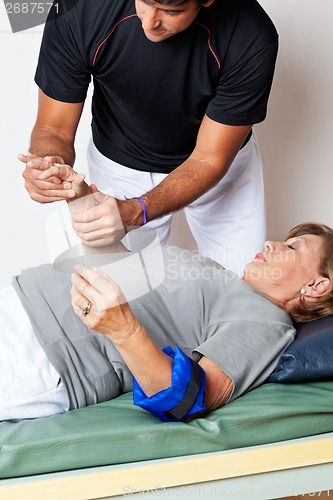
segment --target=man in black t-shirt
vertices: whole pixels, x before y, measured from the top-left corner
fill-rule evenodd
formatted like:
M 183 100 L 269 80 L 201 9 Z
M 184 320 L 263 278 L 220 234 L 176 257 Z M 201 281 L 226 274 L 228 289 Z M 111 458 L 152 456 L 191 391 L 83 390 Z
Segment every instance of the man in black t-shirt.
M 114 217 L 106 193 L 116 197 L 121 222 L 125 227 L 147 225 L 156 228 L 163 244 L 167 241 L 172 213 L 184 207 L 186 216 L 201 253 L 214 259 L 241 274 L 245 263 L 262 248 L 265 235 L 264 199 L 261 161 L 252 126 L 265 118 L 277 52 L 278 37 L 273 24 L 256 0 L 121 0 L 61 0 L 54 5 L 46 25 L 35 79 L 39 89 L 39 113 L 31 137 L 30 156 L 19 156 L 27 165 L 24 174 L 27 189 L 32 199 L 42 203 L 67 199 L 71 186 L 56 179 L 59 184 L 42 181 L 39 174 L 50 162 L 74 164 L 74 140 L 91 77 L 94 87 L 92 102 L 92 139 L 88 153 L 90 177 L 98 204 L 86 212 L 73 216 L 73 227 L 86 246 L 105 246 L 115 240 Z

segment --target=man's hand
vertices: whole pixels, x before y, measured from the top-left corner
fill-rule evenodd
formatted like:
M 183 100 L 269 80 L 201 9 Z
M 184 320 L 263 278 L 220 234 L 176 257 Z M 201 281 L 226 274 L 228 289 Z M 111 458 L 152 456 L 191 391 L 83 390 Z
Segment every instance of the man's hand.
M 113 198 L 98 191 L 95 185 L 93 191 L 89 185 L 85 182 L 85 175 L 78 173 L 67 164 L 53 164 L 49 164 L 47 169 L 42 170 L 39 174 L 39 182 L 52 183 L 54 179 L 58 179 L 62 182 L 62 186 L 66 193 L 66 198 L 71 216 L 72 224 L 73 228 L 83 244 L 87 247 L 94 248 L 106 247 L 118 241 L 123 237 L 125 233 L 117 205 L 117 201 Z M 44 169 L 44 162 L 41 162 Z
M 72 214 L 72 226 L 77 235 L 85 246 L 94 248 L 107 246 L 119 240 L 125 235 L 125 231 L 118 207 L 118 201 L 114 198 L 94 190 L 94 195 L 95 204 L 90 208 L 84 211 L 79 211 Z
M 78 173 L 69 165 L 55 163 L 50 165 L 47 169 L 42 171 L 39 176 L 39 180 L 47 182 L 54 182 L 60 180 L 62 184 L 63 189 L 67 191 L 67 198 L 79 198 L 88 195 L 92 196 L 90 187 L 85 183 L 85 175 Z
M 63 158 L 56 156 L 51 156 L 39 157 L 30 153 L 26 155 L 18 155 L 19 160 L 25 164 L 25 169 L 22 174 L 22 175 L 25 180 L 25 187 L 30 195 L 31 199 L 40 203 L 50 203 L 56 201 L 66 200 L 73 195 L 72 188 L 68 183 L 64 185 L 64 181 L 60 178 L 56 176 L 52 176 L 45 179 L 42 176 L 43 172 L 47 170 L 54 164 L 65 164 Z M 69 191 L 71 195 L 67 195 Z

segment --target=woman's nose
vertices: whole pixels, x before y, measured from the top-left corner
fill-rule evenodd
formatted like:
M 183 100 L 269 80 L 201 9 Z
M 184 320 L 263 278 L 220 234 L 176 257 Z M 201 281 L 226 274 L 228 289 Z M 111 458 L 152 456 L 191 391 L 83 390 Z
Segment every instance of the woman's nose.
M 274 250 L 276 246 L 275 242 L 269 240 L 265 242 L 264 246 L 265 250 L 269 251 L 273 251 Z

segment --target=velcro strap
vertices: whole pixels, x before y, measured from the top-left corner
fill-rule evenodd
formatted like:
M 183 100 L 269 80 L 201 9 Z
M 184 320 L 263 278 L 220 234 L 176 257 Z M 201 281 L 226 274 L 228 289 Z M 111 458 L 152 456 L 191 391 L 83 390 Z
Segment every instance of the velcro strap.
M 189 411 L 192 407 L 195 402 L 201 387 L 202 375 L 202 370 L 200 366 L 195 362 L 191 359 L 192 365 L 192 376 L 183 399 L 182 401 L 169 411 L 164 413 L 165 417 L 171 420 L 176 419 L 181 420 Z

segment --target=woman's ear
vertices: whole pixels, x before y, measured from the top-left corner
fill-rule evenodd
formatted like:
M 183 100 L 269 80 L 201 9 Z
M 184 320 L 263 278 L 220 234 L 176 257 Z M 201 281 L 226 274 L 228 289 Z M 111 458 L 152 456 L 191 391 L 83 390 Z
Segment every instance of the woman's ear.
M 328 291 L 331 285 L 331 283 L 329 279 L 322 276 L 318 276 L 317 278 L 308 283 L 301 289 L 305 291 L 305 293 L 302 293 L 303 297 L 308 298 L 313 298 L 313 299 L 321 297 Z

